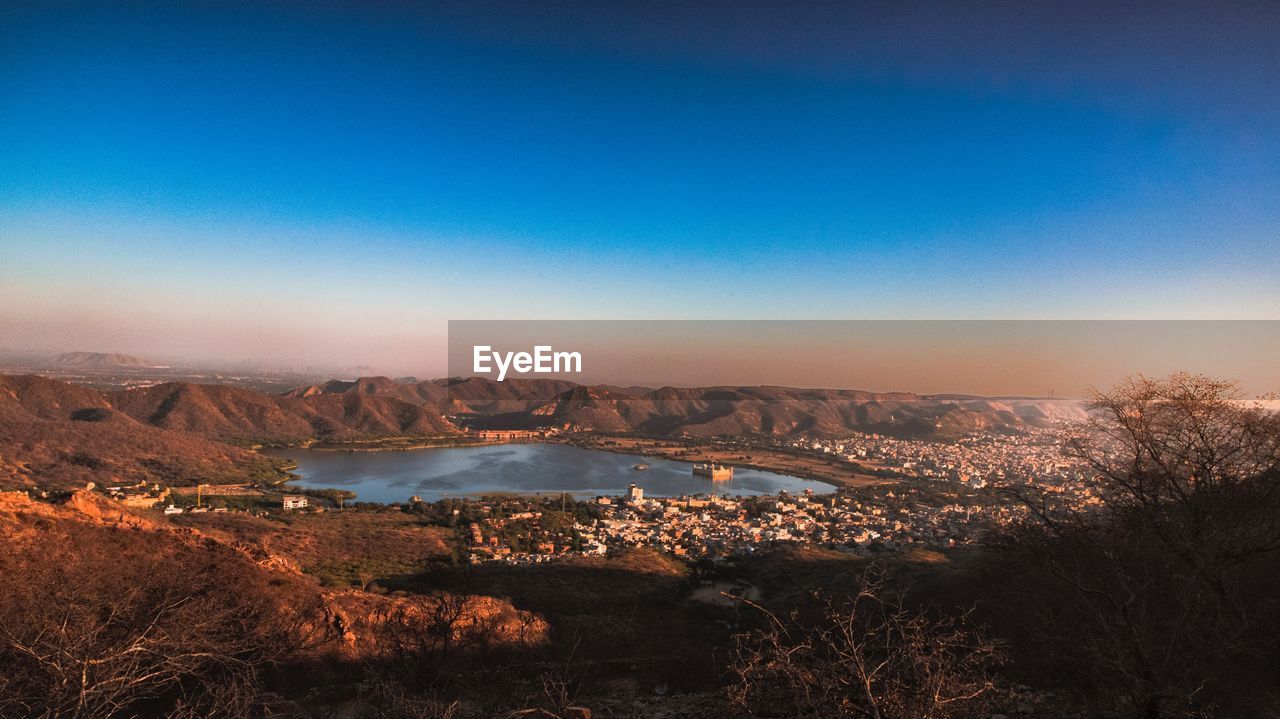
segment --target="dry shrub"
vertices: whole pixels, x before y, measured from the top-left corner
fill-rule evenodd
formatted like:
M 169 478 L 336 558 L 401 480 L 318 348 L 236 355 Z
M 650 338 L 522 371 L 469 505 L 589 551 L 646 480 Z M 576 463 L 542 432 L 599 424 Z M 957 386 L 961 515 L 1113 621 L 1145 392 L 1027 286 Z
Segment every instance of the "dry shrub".
M 747 601 L 768 616 L 768 623 L 764 629 L 738 636 L 730 669 L 734 681 L 729 691 L 733 702 L 751 714 L 760 716 L 813 717 L 869 717 L 877 719 L 901 719 L 985 716 L 996 690 L 990 676 L 1001 655 L 997 647 L 966 626 L 966 621 L 910 611 L 873 575 L 867 574 L 857 595 L 842 601 L 818 594 L 821 611 L 816 621 L 804 621 L 798 612 L 781 617 Z
M 191 716 L 243 716 L 261 708 L 263 676 L 303 646 L 314 607 L 308 597 L 287 581 L 276 579 L 233 551 L 207 544 L 193 545 L 134 529 L 96 527 L 64 520 L 32 541 L 9 547 L 0 557 L 0 664 L 5 670 L 0 682 L 0 715 L 41 717 Z

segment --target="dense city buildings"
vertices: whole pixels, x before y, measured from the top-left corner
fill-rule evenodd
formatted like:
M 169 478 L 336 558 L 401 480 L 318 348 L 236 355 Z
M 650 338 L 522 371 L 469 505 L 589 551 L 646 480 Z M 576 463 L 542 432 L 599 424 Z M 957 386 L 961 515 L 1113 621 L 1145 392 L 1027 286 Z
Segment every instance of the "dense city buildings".
M 547 528 L 540 511 L 509 512 L 513 499 L 486 499 L 475 503 L 483 516 L 469 525 L 469 561 L 542 562 L 558 556 L 601 555 L 628 547 L 652 547 L 686 558 L 724 558 L 783 543 L 809 543 L 859 554 L 891 552 L 910 547 L 946 548 L 977 542 L 987 528 L 1011 521 L 1027 512 L 1017 490 L 1028 487 L 1052 494 L 1080 508 L 1098 503 L 1089 486 L 1089 469 L 1068 451 L 1073 428 L 1059 426 L 1011 433 L 974 435 L 947 442 L 900 439 L 871 434 L 832 440 L 796 440 L 782 445 L 799 452 L 833 455 L 849 462 L 851 468 L 870 468 L 892 473 L 898 480 L 856 489 L 831 487 L 831 491 L 756 497 L 724 497 L 712 493 L 670 497 L 645 497 L 644 488 L 632 483 L 623 497 L 602 496 L 580 503 L 571 523 L 556 512 L 556 529 Z M 508 540 L 516 523 L 526 532 L 516 548 Z

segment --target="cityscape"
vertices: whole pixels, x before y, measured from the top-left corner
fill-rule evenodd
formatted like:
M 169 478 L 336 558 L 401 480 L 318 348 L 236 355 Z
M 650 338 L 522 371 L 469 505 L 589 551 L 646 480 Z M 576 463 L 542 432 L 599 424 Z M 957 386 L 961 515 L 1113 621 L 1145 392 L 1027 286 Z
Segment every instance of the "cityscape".
M 535 562 L 576 555 L 603 555 L 627 547 L 653 547 L 680 557 L 722 559 L 779 543 L 810 543 L 866 556 L 914 547 L 938 548 L 969 544 L 980 540 L 984 529 L 1024 518 L 1028 508 L 1015 495 L 996 492 L 1033 484 L 1076 510 L 1098 505 L 1089 468 L 1066 453 L 1069 440 L 1080 431 L 1058 426 L 1013 435 L 968 437 L 948 443 L 900 440 L 872 435 L 839 440 L 792 441 L 787 446 L 892 470 L 907 478 L 957 487 L 952 503 L 938 504 L 936 496 L 924 500 L 915 486 L 892 483 L 854 493 L 832 487 L 830 492 L 734 499 L 708 495 L 645 498 L 643 486 L 633 485 L 625 496 L 590 499 L 589 520 L 550 532 L 539 527 L 540 511 L 506 513 L 469 524 L 470 561 Z M 502 539 L 513 522 L 523 526 L 519 551 Z M 481 501 L 472 510 L 491 516 L 503 501 Z
M 0 4 L 0 719 L 1256 719 L 1280 717 L 1280 70 L 1280 2 L 916 0 L 792 3 L 762 0 L 486 0 L 199 2 L 57 0 Z

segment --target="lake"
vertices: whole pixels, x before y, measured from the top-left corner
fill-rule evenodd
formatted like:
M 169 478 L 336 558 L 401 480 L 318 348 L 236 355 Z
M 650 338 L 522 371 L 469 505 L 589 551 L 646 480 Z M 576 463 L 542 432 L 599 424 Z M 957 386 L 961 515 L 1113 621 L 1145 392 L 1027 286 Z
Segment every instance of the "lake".
M 263 449 L 262 454 L 296 460 L 301 479 L 293 484 L 310 488 L 333 488 L 355 491 L 358 501 L 390 503 L 406 501 L 415 494 L 430 502 L 444 498 L 493 494 L 559 494 L 564 491 L 578 498 L 623 494 L 631 482 L 644 489 L 646 497 L 680 496 L 686 494 L 756 495 L 775 494 L 782 489 L 795 494 L 810 488 L 815 494 L 835 491 L 829 484 L 760 470 L 737 468 L 731 481 L 714 482 L 693 475 L 691 463 L 554 444 L 535 443 L 375 452 L 350 452 L 304 449 Z M 651 468 L 641 471 L 633 468 L 642 462 Z

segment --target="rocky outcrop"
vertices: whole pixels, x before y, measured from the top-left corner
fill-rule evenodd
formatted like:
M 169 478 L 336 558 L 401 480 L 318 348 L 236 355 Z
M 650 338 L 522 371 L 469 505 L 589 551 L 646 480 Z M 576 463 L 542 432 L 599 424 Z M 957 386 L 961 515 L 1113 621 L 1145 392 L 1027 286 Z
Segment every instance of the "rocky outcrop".
M 436 653 L 501 648 L 526 648 L 539 646 L 548 642 L 548 624 L 534 613 L 515 609 L 508 601 L 488 596 L 466 595 L 437 592 L 427 595 L 383 596 L 355 590 L 325 592 L 324 605 L 329 635 L 339 640 L 330 648 L 341 658 L 347 660 L 367 659 L 376 656 L 388 658 Z
M 270 601 L 319 601 L 321 619 L 306 626 L 309 641 L 345 660 L 384 658 L 434 652 L 467 651 L 540 646 L 548 641 L 548 625 L 535 614 L 515 609 L 509 601 L 492 597 L 438 592 L 425 595 L 386 596 L 355 590 L 334 591 L 320 589 L 290 558 L 271 552 L 259 544 L 215 535 L 134 512 L 113 500 L 86 488 L 57 503 L 33 498 L 24 492 L 0 492 L 0 541 L 10 551 L 21 551 L 24 546 L 33 547 L 51 534 L 76 526 L 139 532 L 138 540 L 160 552 L 174 545 L 195 548 L 212 556 L 232 553 L 250 561 L 265 573 L 264 582 L 293 588 Z

